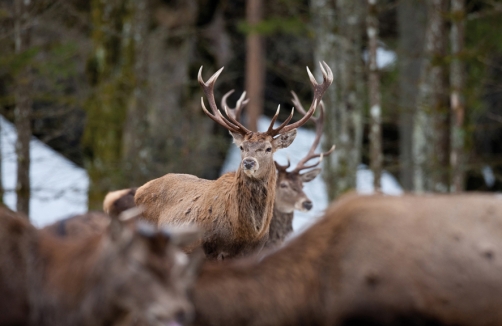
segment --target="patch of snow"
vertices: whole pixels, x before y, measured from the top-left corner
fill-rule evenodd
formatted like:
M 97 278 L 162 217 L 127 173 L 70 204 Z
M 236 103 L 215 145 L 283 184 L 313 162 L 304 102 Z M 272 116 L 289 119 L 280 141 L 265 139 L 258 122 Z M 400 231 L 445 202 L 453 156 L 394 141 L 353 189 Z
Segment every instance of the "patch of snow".
M 379 46 L 377 49 L 377 67 L 380 69 L 386 68 L 392 66 L 396 61 L 397 60 L 397 56 L 395 52 Z M 367 49 L 363 54 L 363 58 L 365 62 L 368 62 L 368 57 L 369 55 Z
M 293 226 L 295 231 L 302 230 L 315 221 L 317 217 L 321 216 L 328 205 L 328 197 L 325 183 L 320 175 L 310 182 L 304 184 L 304 191 L 314 204 L 312 210 L 308 212 L 301 212 L 295 211 L 294 215 Z M 306 155 L 315 138 L 315 132 L 304 128 L 299 128 L 297 135 L 294 141 L 288 148 L 277 151 L 274 155 L 274 159 L 281 164 L 286 164 L 289 156 L 292 168 L 296 165 L 300 159 Z M 357 175 L 357 192 L 364 194 L 368 194 L 373 192 L 373 174 L 366 166 L 361 164 L 358 168 Z M 399 195 L 404 192 L 396 179 L 389 173 L 384 171 L 382 175 L 382 191 L 387 194 L 392 195 Z M 240 163 L 240 150 L 232 143 L 221 171 L 222 174 L 231 171 L 235 171 Z M 261 117 L 258 122 L 258 130 L 266 130 L 270 123 L 270 119 L 266 117 Z M 319 153 L 320 148 L 316 149 Z
M 87 195 L 89 184 L 89 179 L 86 170 L 79 167 L 33 136 L 30 142 L 30 155 L 31 163 L 30 170 L 31 188 L 30 211 L 30 220 L 36 227 L 42 227 L 70 215 L 83 213 L 87 211 Z M 5 192 L 3 200 L 8 207 L 14 210 L 16 209 L 16 189 L 17 169 L 15 146 L 17 135 L 14 125 L 0 115 L 0 125 L 1 129 L 0 140 L 2 159 L 2 179 Z
M 487 165 L 485 165 L 482 169 L 482 174 L 486 185 L 490 188 L 494 185 L 496 180 L 495 176 L 491 167 Z

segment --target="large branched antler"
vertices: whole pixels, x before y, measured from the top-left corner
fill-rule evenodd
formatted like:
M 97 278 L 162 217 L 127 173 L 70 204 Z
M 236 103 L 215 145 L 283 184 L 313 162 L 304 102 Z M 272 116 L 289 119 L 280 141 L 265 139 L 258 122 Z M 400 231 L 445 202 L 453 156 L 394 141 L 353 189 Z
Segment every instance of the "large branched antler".
M 212 113 L 209 112 L 205 106 L 203 98 L 201 98 L 201 104 L 204 112 L 214 121 L 232 132 L 240 133 L 244 135 L 253 133 L 238 121 L 243 107 L 248 103 L 249 99 L 245 99 L 246 92 L 243 92 L 237 103 L 235 108 L 229 108 L 226 103 L 227 98 L 233 91 L 226 93 L 222 99 L 222 106 L 224 107 L 227 118 L 224 117 L 216 105 L 214 97 L 214 85 L 223 68 L 219 70 L 209 78 L 208 82 L 204 82 L 202 78 L 202 65 L 198 74 L 198 82 L 202 87 L 210 106 Z M 294 113 L 294 107 L 288 118 L 279 126 L 275 129 L 273 126 L 278 117 L 280 110 L 280 105 L 274 116 L 266 133 L 273 137 L 279 134 L 288 132 L 301 126 L 307 122 L 314 113 L 326 90 L 333 81 L 333 75 L 331 70 L 327 64 L 323 60 L 320 65 L 323 76 L 323 82 L 319 85 L 307 66 L 307 70 L 310 80 L 314 88 L 314 98 L 312 104 L 307 112 L 301 108 L 303 114 L 305 115 L 298 121 L 289 125 Z
M 248 134 L 252 132 L 239 122 L 235 118 L 234 116 L 230 114 L 227 108 L 225 107 L 226 114 L 229 119 L 225 118 L 217 107 L 214 97 L 214 86 L 217 79 L 221 73 L 223 69 L 223 67 L 220 69 L 209 78 L 206 83 L 202 78 L 202 70 L 203 68 L 202 65 L 198 73 L 198 81 L 200 85 L 201 85 L 209 103 L 212 113 L 209 112 L 205 106 L 203 98 L 201 98 L 201 103 L 203 110 L 211 119 L 225 128 L 232 132 L 239 133 L 244 135 Z
M 280 111 L 280 105 L 278 108 L 276 113 L 272 119 L 271 123 L 266 133 L 273 136 L 290 131 L 299 127 L 306 123 L 311 117 L 314 113 L 324 94 L 326 90 L 331 84 L 333 80 L 333 74 L 329 66 L 324 62 L 320 62 L 321 71 L 323 75 L 323 82 L 319 85 L 307 66 L 307 71 L 311 82 L 314 88 L 314 98 L 312 103 L 309 109 L 300 120 L 296 122 L 289 125 L 288 124 L 292 118 L 294 113 L 294 108 L 289 116 L 280 126 L 275 129 L 274 130 L 273 125 L 277 119 Z
M 230 113 L 237 120 L 241 119 L 240 118 L 241 112 L 244 107 L 248 104 L 249 100 L 249 99 L 244 98 L 246 97 L 246 91 L 243 92 L 240 97 L 236 103 L 236 107 L 234 108 L 230 108 L 227 104 L 227 98 L 235 91 L 233 90 L 228 91 L 223 97 L 221 101 L 221 107 L 226 108 L 228 108 L 228 113 Z
M 313 117 L 310 119 L 315 122 L 316 130 L 316 134 L 315 139 L 309 151 L 305 157 L 300 160 L 295 168 L 292 172 L 299 172 L 302 170 L 312 168 L 318 166 L 321 162 L 324 156 L 330 155 L 335 149 L 335 144 L 327 152 L 321 153 L 314 153 L 319 143 L 322 135 L 324 120 L 325 109 L 324 104 L 321 100 L 320 105 L 320 113 L 317 118 Z M 294 105 L 301 113 L 305 115 L 307 114 L 304 109 L 295 92 L 292 91 L 293 98 L 292 101 Z M 319 156 L 319 160 L 315 163 L 308 165 L 306 165 L 307 162 Z M 289 161 L 288 166 L 289 168 Z M 283 166 L 280 167 L 283 168 Z

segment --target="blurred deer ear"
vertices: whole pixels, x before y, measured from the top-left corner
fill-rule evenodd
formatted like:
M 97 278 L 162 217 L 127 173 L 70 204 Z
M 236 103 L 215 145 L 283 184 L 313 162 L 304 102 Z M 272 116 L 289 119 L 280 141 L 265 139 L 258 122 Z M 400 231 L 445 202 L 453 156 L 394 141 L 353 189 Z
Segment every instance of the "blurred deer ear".
M 294 140 L 295 139 L 297 134 L 297 129 L 293 129 L 289 131 L 281 134 L 280 133 L 278 137 L 274 138 L 272 142 L 275 149 L 279 149 L 286 148 L 291 145 L 291 144 Z
M 244 140 L 244 136 L 242 134 L 229 131 L 229 132 L 232 136 L 235 144 L 238 146 L 240 146 Z
M 318 176 L 321 171 L 321 168 L 317 168 L 300 175 L 302 182 L 309 182 L 311 181 Z

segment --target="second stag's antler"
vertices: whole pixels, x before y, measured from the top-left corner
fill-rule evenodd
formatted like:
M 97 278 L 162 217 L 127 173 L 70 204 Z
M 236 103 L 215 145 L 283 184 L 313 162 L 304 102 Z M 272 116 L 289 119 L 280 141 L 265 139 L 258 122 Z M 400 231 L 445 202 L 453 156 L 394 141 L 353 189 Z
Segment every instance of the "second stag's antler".
M 316 133 L 314 141 L 307 155 L 300 160 L 295 168 L 289 173 L 299 173 L 300 171 L 318 166 L 321 162 L 324 156 L 330 155 L 335 149 L 335 144 L 327 151 L 323 153 L 315 153 L 316 148 L 319 144 L 322 134 L 324 121 L 324 117 L 325 109 L 324 104 L 321 100 L 320 105 L 320 113 L 318 117 L 312 117 L 311 120 L 314 121 L 316 128 Z M 294 105 L 302 114 L 307 115 L 298 97 L 294 91 L 292 91 L 293 98 L 292 101 Z M 289 158 L 287 165 L 281 165 L 275 161 L 276 169 L 285 171 L 290 167 L 290 163 Z M 306 165 L 307 162 L 318 157 L 320 157 L 318 161 L 310 165 Z
M 212 113 L 208 111 L 205 106 L 203 98 L 201 98 L 201 104 L 204 111 L 211 119 L 232 132 L 240 133 L 244 135 L 253 133 L 238 121 L 243 107 L 248 103 L 249 99 L 245 99 L 246 92 L 243 93 L 237 102 L 236 107 L 232 109 L 225 104 L 228 97 L 233 91 L 226 93 L 222 99 L 222 104 L 224 107 L 227 118 L 224 117 L 216 104 L 214 97 L 214 85 L 223 68 L 219 69 L 216 73 L 211 76 L 206 83 L 202 78 L 202 65 L 198 74 L 198 80 L 203 89 L 209 103 Z M 319 85 L 307 66 L 309 78 L 314 88 L 314 99 L 308 111 L 303 110 L 303 107 L 297 109 L 305 115 L 301 119 L 294 123 L 288 125 L 292 118 L 294 113 L 294 107 L 286 120 L 275 129 L 273 126 L 279 115 L 280 109 L 280 105 L 273 118 L 268 129 L 265 133 L 273 137 L 279 134 L 287 132 L 300 127 L 308 121 L 314 113 L 326 90 L 333 81 L 333 75 L 331 70 L 327 64 L 323 61 L 320 65 L 323 76 L 323 82 Z

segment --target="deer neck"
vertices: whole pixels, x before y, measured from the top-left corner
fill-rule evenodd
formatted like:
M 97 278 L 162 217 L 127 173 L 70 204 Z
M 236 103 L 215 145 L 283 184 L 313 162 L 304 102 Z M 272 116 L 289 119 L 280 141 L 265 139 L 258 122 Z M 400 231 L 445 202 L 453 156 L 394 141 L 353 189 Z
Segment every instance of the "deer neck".
M 239 166 L 236 176 L 236 201 L 238 213 L 238 224 L 255 234 L 264 235 L 268 232 L 268 228 L 273 214 L 273 205 L 275 198 L 275 192 L 276 174 L 275 169 L 272 169 L 261 178 L 249 178 Z
M 293 230 L 293 222 L 294 212 L 283 212 L 274 205 L 273 215 L 272 219 L 270 223 L 269 234 L 269 238 L 264 247 L 274 247 L 281 244 L 285 239 Z

